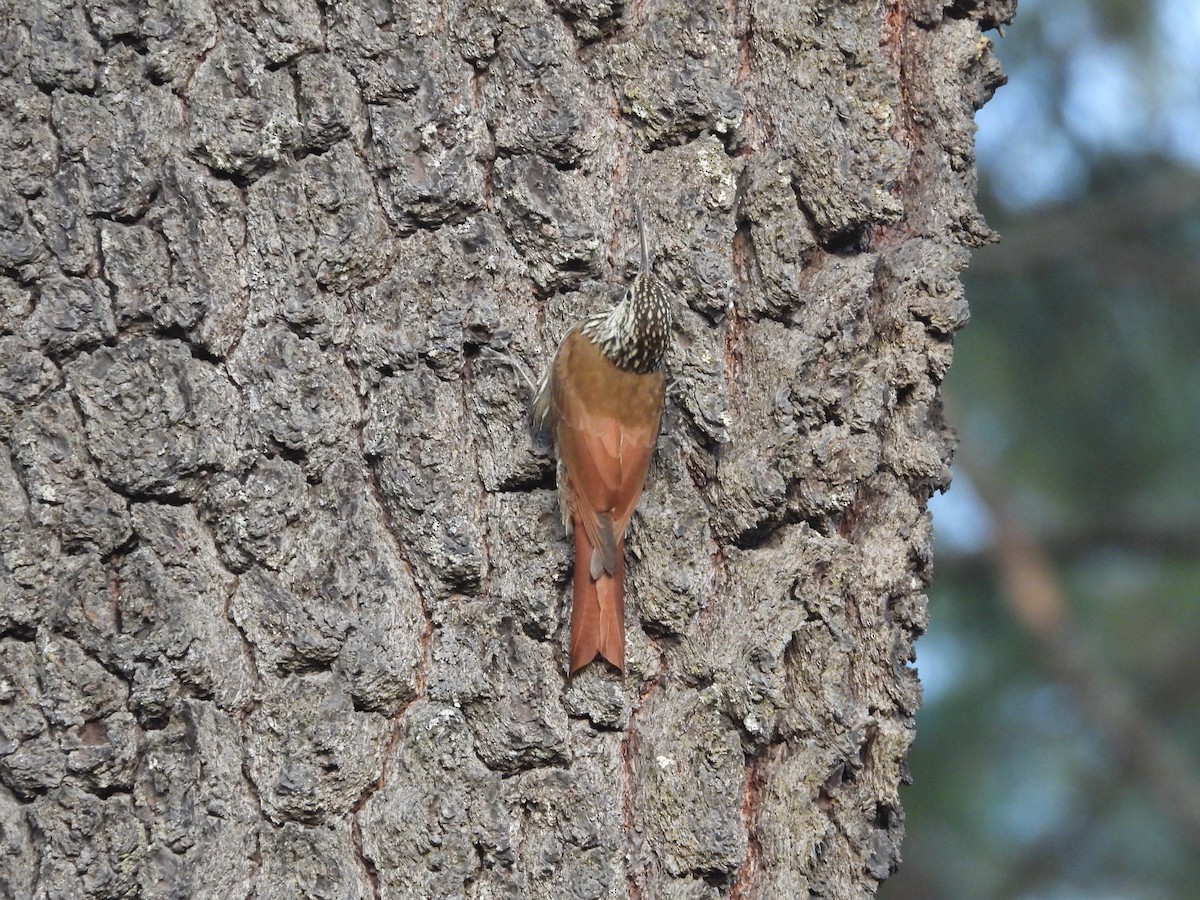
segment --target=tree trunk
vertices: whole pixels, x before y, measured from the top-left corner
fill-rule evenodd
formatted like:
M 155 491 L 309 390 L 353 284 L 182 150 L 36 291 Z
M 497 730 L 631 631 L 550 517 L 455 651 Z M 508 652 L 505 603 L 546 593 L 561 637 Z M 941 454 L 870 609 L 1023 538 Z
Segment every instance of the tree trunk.
M 912 643 L 925 626 L 930 492 L 946 485 L 951 442 L 937 394 L 966 311 L 958 278 L 970 246 L 989 236 L 974 207 L 973 113 L 1002 77 L 980 32 L 1011 16 L 1010 0 L 696 3 L 576 0 L 394 4 L 316 0 L 4 0 L 0 95 L 0 419 L 6 452 L 0 455 L 0 894 L 13 897 L 852 897 L 870 893 L 897 864 L 903 821 L 898 793 L 920 694 Z M 608 303 L 637 266 L 636 204 L 643 206 L 677 318 L 665 428 L 629 544 L 628 676 L 598 664 L 565 679 L 571 550 L 559 523 L 550 457 L 527 429 L 528 387 L 497 350 L 540 369 L 571 322 Z

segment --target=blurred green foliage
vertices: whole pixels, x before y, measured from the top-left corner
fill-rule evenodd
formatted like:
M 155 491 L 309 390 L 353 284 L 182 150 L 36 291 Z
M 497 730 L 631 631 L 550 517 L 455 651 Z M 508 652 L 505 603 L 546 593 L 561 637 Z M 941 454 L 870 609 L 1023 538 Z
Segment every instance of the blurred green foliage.
M 953 489 L 934 504 L 938 544 L 929 633 L 918 644 L 918 666 L 927 690 L 911 760 L 914 784 L 903 792 L 908 833 L 901 870 L 880 889 L 882 898 L 1186 898 L 1200 895 L 1200 821 L 1186 803 L 1200 794 L 1200 292 L 1200 4 L 1192 0 L 1023 0 L 1016 21 L 997 47 L 1011 81 L 979 115 L 980 205 L 1004 242 L 978 252 L 966 280 L 973 321 L 956 341 L 956 360 L 946 385 L 949 413 L 962 438 Z M 989 509 L 979 495 L 1002 500 L 1010 523 L 1043 555 L 1066 608 L 1066 644 L 1080 655 L 1069 662 L 1006 602 Z M 1154 779 L 1161 760 L 1138 752 L 1140 736 L 1178 765 Z M 1108 695 L 1120 720 L 1105 720 Z

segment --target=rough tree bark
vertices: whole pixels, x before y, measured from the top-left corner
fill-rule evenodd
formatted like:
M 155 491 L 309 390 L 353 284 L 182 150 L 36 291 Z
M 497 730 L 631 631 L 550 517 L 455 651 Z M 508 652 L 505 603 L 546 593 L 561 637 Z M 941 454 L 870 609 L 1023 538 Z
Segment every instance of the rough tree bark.
M 322 0 L 3 0 L 0 52 L 0 518 L 0 893 L 13 897 L 851 897 L 869 893 L 896 866 L 903 822 L 898 794 L 920 694 L 912 648 L 926 621 L 930 492 L 946 485 L 951 443 L 937 394 L 966 311 L 958 278 L 970 246 L 989 236 L 974 207 L 973 113 L 1001 78 L 982 31 L 1011 16 L 1011 0 L 843 2 L 538 0 L 377 3 Z M 594 666 L 568 684 L 563 673 L 571 558 L 555 509 L 552 462 L 527 431 L 527 386 L 483 348 L 510 351 L 538 370 L 571 321 L 607 302 L 636 265 L 633 205 L 642 202 L 678 309 L 669 409 L 646 495 L 630 536 L 629 677 Z

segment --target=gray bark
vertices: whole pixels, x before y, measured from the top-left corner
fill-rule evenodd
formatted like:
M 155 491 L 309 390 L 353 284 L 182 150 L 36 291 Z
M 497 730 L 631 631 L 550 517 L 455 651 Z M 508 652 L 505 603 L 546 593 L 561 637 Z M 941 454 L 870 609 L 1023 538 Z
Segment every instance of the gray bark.
M 897 863 L 903 820 L 898 792 L 920 696 L 912 645 L 926 624 L 930 492 L 947 484 L 951 442 L 937 394 L 966 311 L 958 278 L 970 246 L 989 236 L 974 207 L 973 113 L 1002 77 L 980 32 L 1011 15 L 1009 0 L 822 3 L 552 0 L 391 4 L 300 0 L 4 0 L 0 12 L 0 514 L 0 895 L 15 897 L 851 897 L 870 893 Z M 643 205 L 678 317 L 665 431 L 629 544 L 628 677 L 594 665 L 568 684 L 564 656 L 571 558 L 555 509 L 552 460 L 527 430 L 527 386 L 483 348 L 508 352 L 540 369 L 570 323 L 606 302 L 637 265 L 634 203 Z

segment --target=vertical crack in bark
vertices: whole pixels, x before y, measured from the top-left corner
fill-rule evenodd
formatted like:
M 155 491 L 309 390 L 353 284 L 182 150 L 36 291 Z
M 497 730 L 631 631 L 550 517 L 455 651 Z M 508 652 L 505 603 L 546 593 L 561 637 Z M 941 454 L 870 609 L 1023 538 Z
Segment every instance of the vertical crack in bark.
M 747 88 L 753 84 L 752 77 L 755 73 L 754 61 L 755 15 L 753 2 L 746 0 L 734 0 L 730 3 L 728 17 L 732 32 L 738 39 L 738 67 L 735 77 L 735 87 L 744 100 L 741 129 L 744 142 L 739 155 L 745 158 L 751 157 L 762 148 L 767 138 L 766 132 L 769 128 L 769 122 L 760 121 L 756 92 Z
M 639 870 L 645 862 L 641 855 L 642 840 L 637 837 L 639 833 L 633 799 L 634 790 L 636 783 L 636 770 L 634 762 L 637 738 L 632 715 L 625 730 L 620 746 L 622 769 L 622 822 L 626 840 L 626 879 L 629 900 L 641 900 L 642 888 L 639 879 Z
M 478 499 L 479 521 L 484 524 L 480 529 L 480 542 L 482 571 L 478 591 L 481 596 L 488 596 L 492 575 L 491 553 L 489 531 L 485 524 L 489 521 L 489 507 L 492 497 L 484 482 L 481 460 L 481 451 L 478 431 L 469 427 L 467 441 L 471 453 Z M 462 406 L 464 422 L 469 418 L 470 405 L 468 398 L 473 386 L 472 382 L 470 359 L 465 357 L 459 379 L 460 385 L 460 402 Z
M 371 893 L 371 897 L 378 900 L 381 896 L 379 872 L 373 861 L 364 851 L 364 846 L 359 813 L 357 809 L 351 817 L 351 842 L 358 862 L 367 880 Z
M 262 867 L 262 830 L 267 824 L 263 809 L 261 794 L 250 769 L 251 753 L 249 743 L 250 733 L 249 720 L 262 704 L 263 683 L 254 646 L 246 632 L 238 622 L 232 611 L 233 600 L 240 588 L 241 576 L 229 567 L 219 551 L 211 554 L 216 563 L 231 576 L 230 587 L 224 598 L 222 613 L 224 618 L 233 628 L 239 638 L 242 654 L 252 681 L 252 693 L 244 708 L 240 710 L 236 720 L 240 752 L 240 771 L 243 782 L 253 803 L 257 819 L 251 830 L 254 837 L 254 845 L 248 857 L 252 865 L 249 883 L 255 885 Z M 219 546 L 214 534 L 203 516 L 197 515 L 195 519 L 199 528 L 212 544 L 215 550 Z M 253 886 L 247 894 L 248 899 L 255 894 L 256 890 Z
M 385 530 L 391 539 L 398 557 L 404 566 L 417 596 L 421 614 L 425 624 L 422 639 L 423 659 L 417 671 L 414 698 L 393 716 L 398 720 L 412 703 L 425 695 L 428 672 L 432 664 L 431 655 L 431 644 L 434 625 L 427 601 L 415 575 L 415 570 L 405 551 L 403 540 L 395 527 L 380 484 L 377 467 L 366 462 L 367 481 L 374 499 L 380 510 Z M 363 453 L 362 440 L 362 425 L 358 429 L 359 452 Z
M 730 900 L 752 900 L 755 896 L 755 879 L 759 873 L 763 858 L 761 843 L 757 829 L 757 823 L 764 785 L 767 779 L 766 769 L 769 755 L 773 755 L 775 764 L 782 753 L 782 746 L 768 746 L 749 758 L 746 768 L 741 815 L 747 838 L 745 858 L 731 887 Z
M 212 44 L 203 50 L 177 88 L 171 89 L 180 98 L 184 120 L 182 131 L 182 136 L 189 145 L 192 127 L 192 112 L 190 100 L 190 95 L 196 75 L 211 56 L 224 42 L 225 36 L 220 17 L 213 16 L 215 24 Z
M 393 521 L 379 478 L 378 467 L 368 461 L 364 446 L 364 429 L 369 417 L 368 397 L 363 393 L 354 367 L 343 357 L 360 402 L 361 418 L 355 426 L 355 436 L 359 457 L 364 467 L 368 488 L 379 511 L 384 531 L 388 536 L 413 588 L 424 624 L 421 640 L 422 654 L 416 673 L 413 696 L 391 715 L 391 729 L 383 753 L 378 778 L 361 795 L 354 806 L 351 817 L 351 843 L 359 865 L 365 873 L 375 898 L 381 897 L 379 872 L 373 860 L 366 851 L 361 824 L 361 815 L 367 803 L 387 785 L 396 748 L 401 738 L 404 719 L 409 709 L 426 695 L 428 674 L 432 666 L 432 639 L 434 625 L 428 602 L 416 577 L 414 568 L 406 552 L 403 540 Z
M 905 54 L 907 47 L 906 29 L 909 23 L 905 6 L 906 0 L 887 0 L 883 8 L 882 30 L 884 57 L 888 64 L 890 72 L 897 84 L 901 101 L 893 137 L 910 152 L 910 160 L 906 172 L 913 167 L 912 152 L 915 148 L 914 135 L 918 127 L 915 120 L 912 91 Z

